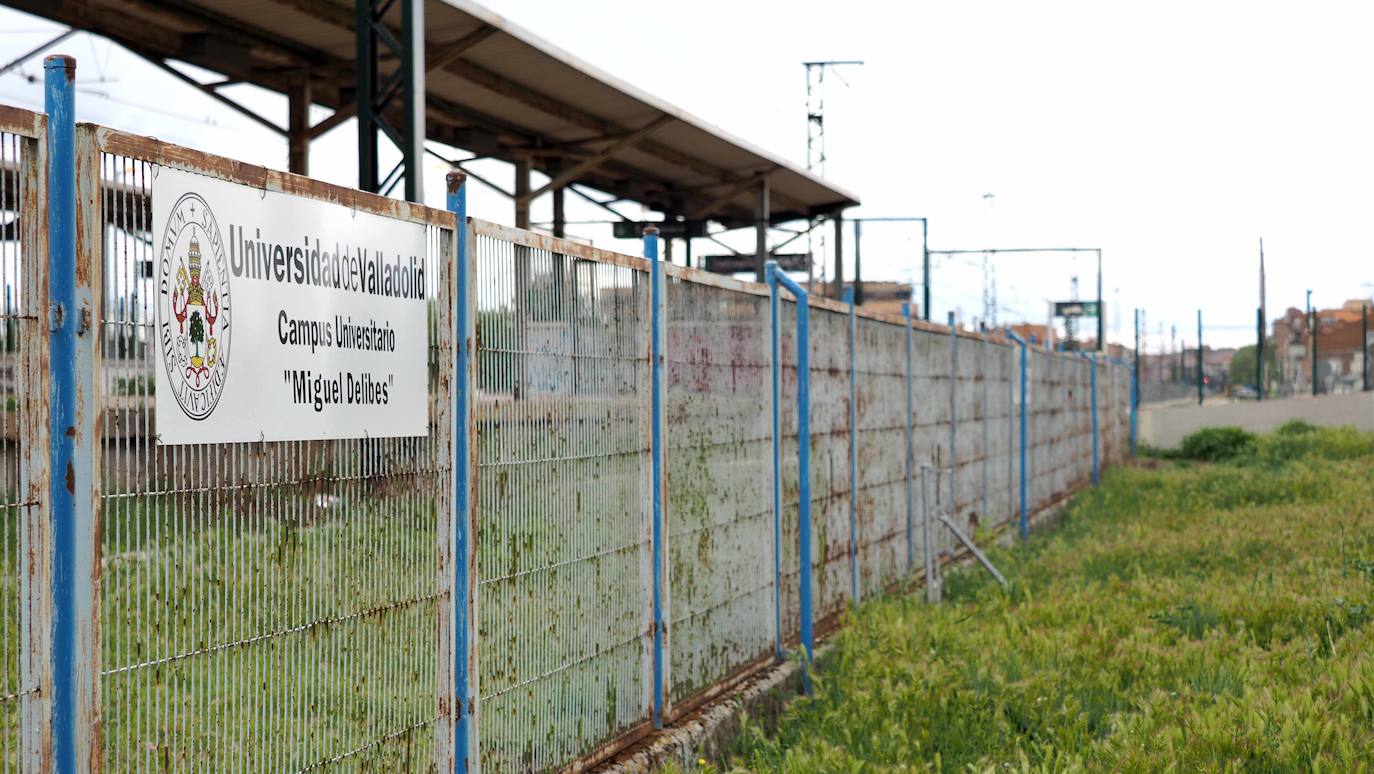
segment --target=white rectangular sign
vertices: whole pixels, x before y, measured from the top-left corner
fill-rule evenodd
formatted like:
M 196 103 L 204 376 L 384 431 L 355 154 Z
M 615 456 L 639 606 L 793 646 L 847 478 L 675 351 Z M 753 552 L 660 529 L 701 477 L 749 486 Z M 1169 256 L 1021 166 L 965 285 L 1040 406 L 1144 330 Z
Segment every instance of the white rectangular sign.
M 426 265 L 426 227 L 312 199 L 277 193 L 163 167 L 152 182 L 153 210 L 156 379 L 156 431 L 160 444 L 174 444 L 413 436 L 428 435 L 427 349 L 428 345 L 427 282 L 434 268 Z

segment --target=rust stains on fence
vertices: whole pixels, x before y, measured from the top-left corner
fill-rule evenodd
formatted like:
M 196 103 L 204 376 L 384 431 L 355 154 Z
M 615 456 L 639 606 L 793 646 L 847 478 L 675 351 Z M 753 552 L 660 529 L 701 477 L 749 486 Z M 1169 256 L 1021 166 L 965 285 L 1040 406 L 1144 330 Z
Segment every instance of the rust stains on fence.
M 264 190 L 313 199 L 412 222 L 449 229 L 455 228 L 452 213 L 333 184 L 294 174 L 243 162 L 171 144 L 155 138 L 135 135 L 95 125 L 81 124 L 95 134 L 96 145 L 102 151 L 113 155 L 146 160 L 158 166 L 171 167 L 207 175 Z

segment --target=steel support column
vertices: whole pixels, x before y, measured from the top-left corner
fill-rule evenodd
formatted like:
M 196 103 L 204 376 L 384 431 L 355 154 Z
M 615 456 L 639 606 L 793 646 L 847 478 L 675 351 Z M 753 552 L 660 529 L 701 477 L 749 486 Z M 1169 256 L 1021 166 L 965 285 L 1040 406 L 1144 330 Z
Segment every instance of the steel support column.
M 923 249 L 922 257 L 923 277 L 923 298 L 921 310 L 921 315 L 924 320 L 929 322 L 931 318 L 930 308 L 931 304 L 931 277 L 930 254 L 928 244 L 928 219 L 922 218 L 922 227 Z
M 423 194 L 422 176 L 425 130 L 424 0 L 395 0 L 401 5 L 402 28 L 399 35 L 385 25 L 382 16 L 393 0 L 355 0 L 356 55 L 355 78 L 358 139 L 359 189 L 383 193 L 404 177 L 406 200 L 420 201 Z M 378 131 L 384 132 L 401 153 L 401 162 L 384 178 L 378 170 Z M 397 128 L 386 115 L 394 111 L 398 99 L 403 124 Z M 381 67 L 384 50 L 397 64 L 386 73 Z
M 833 216 L 835 242 L 834 251 L 834 262 L 833 297 L 838 299 L 842 296 L 844 285 L 843 276 L 843 211 L 837 211 Z
M 755 218 L 756 244 L 755 256 L 756 270 L 756 280 L 761 283 L 766 281 L 766 263 L 769 259 L 768 242 L 768 233 L 770 206 L 769 198 L 770 193 L 767 175 L 759 175 L 757 182 L 757 198 Z
M 288 140 L 288 157 L 289 171 L 296 174 L 309 175 L 309 148 L 311 136 L 309 114 L 312 97 L 308 71 L 300 71 L 292 76 L 288 96 L 289 103 Z
M 560 187 L 552 190 L 552 203 L 553 215 L 552 229 L 554 237 L 563 238 L 566 236 L 565 193 L 565 188 Z
M 1097 312 L 1098 316 L 1097 325 L 1097 350 L 1106 353 L 1105 330 L 1105 311 L 1103 303 L 1102 249 L 1096 249 L 1097 265 Z
M 862 305 L 864 300 L 862 280 L 861 257 L 862 219 L 854 219 L 854 270 L 855 278 L 853 286 L 854 290 L 854 297 L 853 304 Z
M 514 164 L 514 224 L 516 228 L 526 229 L 530 228 L 530 178 L 531 168 L 530 159 L 526 156 L 516 160 Z

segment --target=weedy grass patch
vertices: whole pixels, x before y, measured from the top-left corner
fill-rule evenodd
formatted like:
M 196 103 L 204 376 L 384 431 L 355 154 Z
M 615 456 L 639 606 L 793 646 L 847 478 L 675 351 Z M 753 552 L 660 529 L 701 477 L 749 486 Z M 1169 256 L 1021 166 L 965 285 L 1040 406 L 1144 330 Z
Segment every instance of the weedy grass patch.
M 1374 434 L 1295 426 L 1240 442 L 1221 440 L 1223 463 L 1113 468 L 1099 487 L 1076 496 L 1056 530 L 1034 534 L 1028 545 L 993 549 L 990 554 L 1012 583 L 1005 591 L 972 565 L 948 574 L 944 604 L 930 607 L 915 593 L 876 599 L 855 610 L 816 675 L 814 697 L 794 700 L 772 734 L 746 723 L 724 768 L 742 771 L 1370 771 L 1374 757 L 1374 493 Z

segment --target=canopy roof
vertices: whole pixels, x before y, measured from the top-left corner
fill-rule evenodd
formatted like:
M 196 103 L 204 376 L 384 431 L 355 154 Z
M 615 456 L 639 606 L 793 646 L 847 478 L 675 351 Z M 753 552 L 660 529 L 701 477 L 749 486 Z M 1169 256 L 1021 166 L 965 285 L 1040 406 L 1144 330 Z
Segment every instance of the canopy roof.
M 700 119 L 608 75 L 469 0 L 425 0 L 427 137 L 483 155 L 506 160 L 528 159 L 533 168 L 550 175 L 599 160 L 576 181 L 671 214 L 709 218 L 737 226 L 754 223 L 758 174 L 768 175 L 771 222 L 822 215 L 859 204 L 855 196 Z M 308 78 L 313 102 L 340 110 L 331 127 L 351 114 L 355 77 L 355 6 L 347 0 L 3 0 L 21 10 L 106 37 L 156 61 L 178 60 L 218 72 L 232 80 L 286 92 L 293 80 Z M 400 3 L 393 3 L 385 19 L 392 29 L 400 30 Z M 382 60 L 382 77 L 396 69 L 395 59 Z

